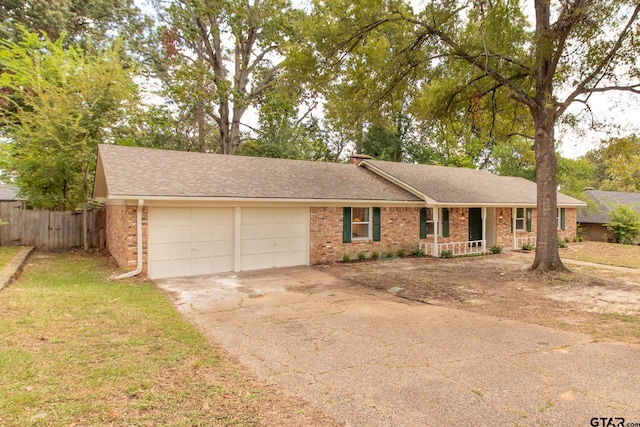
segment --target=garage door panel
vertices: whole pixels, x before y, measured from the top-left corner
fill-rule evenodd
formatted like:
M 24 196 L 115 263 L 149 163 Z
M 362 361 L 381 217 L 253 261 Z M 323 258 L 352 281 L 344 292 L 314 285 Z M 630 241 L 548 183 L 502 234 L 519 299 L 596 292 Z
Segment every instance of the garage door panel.
M 290 239 L 290 246 L 292 251 L 297 252 L 305 252 L 306 246 L 306 238 L 302 237 L 296 237 Z
M 258 240 L 256 239 L 243 239 L 242 244 L 241 250 L 241 254 L 245 255 L 249 255 L 256 254 L 258 250 L 257 251 L 258 245 Z
M 308 218 L 308 209 L 304 208 L 242 208 L 241 262 L 240 266 L 242 270 L 290 266 L 297 265 L 304 265 L 308 263 L 308 252 L 307 248 L 308 236 L 307 222 Z
M 214 213 L 213 220 L 213 224 L 217 225 L 221 224 L 228 225 L 233 225 L 233 209 L 219 209 Z
M 233 208 L 155 208 L 151 207 L 148 214 L 149 222 L 148 234 L 149 242 L 149 277 L 153 278 L 183 276 L 214 273 L 233 270 Z
M 192 229 L 192 233 L 193 239 L 200 240 L 206 240 L 210 241 L 213 236 L 213 225 L 194 225 Z
M 196 258 L 209 257 L 209 258 L 213 255 L 212 246 L 212 241 L 200 241 L 198 242 L 193 242 L 192 247 L 193 257 Z
M 153 223 L 157 227 L 165 226 L 169 227 L 171 224 L 171 209 L 150 209 L 148 212 L 148 219 L 149 223 Z
M 192 247 L 192 242 L 177 242 L 172 244 L 171 258 L 174 259 L 180 259 L 178 260 L 188 259 L 192 258 L 193 254 Z
M 214 257 L 220 257 L 224 256 L 229 257 L 233 252 L 233 243 L 230 241 L 220 241 L 215 243 L 213 246 L 213 253 Z
M 212 239 L 215 241 L 233 241 L 233 225 L 217 225 L 213 228 Z
M 176 242 L 176 241 L 185 242 L 191 241 L 192 235 L 192 227 L 187 225 L 176 225 L 171 228 L 170 237 L 171 235 L 171 241 Z
M 192 209 L 188 208 L 172 208 L 171 217 L 171 222 L 172 226 L 183 225 L 189 226 L 192 225 Z
M 149 259 L 152 259 L 160 261 L 166 261 L 171 259 L 171 243 L 156 243 L 158 244 L 153 244 L 149 246 Z

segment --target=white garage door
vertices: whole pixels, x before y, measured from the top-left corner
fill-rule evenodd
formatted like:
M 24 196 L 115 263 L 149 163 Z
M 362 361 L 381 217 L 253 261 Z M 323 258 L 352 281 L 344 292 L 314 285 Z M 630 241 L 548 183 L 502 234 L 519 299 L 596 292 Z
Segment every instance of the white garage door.
M 306 265 L 308 261 L 307 249 L 308 245 L 307 230 L 308 209 L 304 208 L 242 208 L 241 251 L 240 270 L 249 270 L 301 265 Z
M 233 208 L 156 208 L 150 207 L 148 213 L 148 274 L 150 278 L 161 278 L 225 272 L 233 270 Z

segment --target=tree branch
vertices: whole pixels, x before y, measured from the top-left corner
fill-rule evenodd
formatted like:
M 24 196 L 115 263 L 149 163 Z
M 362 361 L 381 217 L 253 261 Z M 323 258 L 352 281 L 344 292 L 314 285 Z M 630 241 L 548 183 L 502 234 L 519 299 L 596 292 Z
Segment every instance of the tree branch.
M 582 94 L 592 92 L 603 92 L 609 90 L 624 90 L 638 93 L 639 85 L 623 86 L 611 86 L 603 88 L 587 88 L 587 85 L 599 76 L 609 65 L 619 50 L 630 31 L 633 24 L 640 13 L 640 4 L 638 4 L 631 15 L 624 28 L 619 35 L 616 41 L 610 50 L 604 58 L 593 71 L 586 76 L 576 87 L 574 91 L 566 98 L 564 102 L 558 104 L 555 114 L 557 118 L 567 109 L 570 104 L 577 100 L 577 97 Z

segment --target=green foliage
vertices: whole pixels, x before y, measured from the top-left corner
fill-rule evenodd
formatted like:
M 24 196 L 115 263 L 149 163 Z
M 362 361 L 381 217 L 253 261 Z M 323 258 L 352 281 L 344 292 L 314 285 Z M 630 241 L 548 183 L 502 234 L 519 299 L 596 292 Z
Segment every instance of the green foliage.
M 623 205 L 621 204 L 614 207 L 608 214 L 609 219 L 608 223 L 604 224 L 613 234 L 615 243 L 629 244 L 633 244 L 635 239 L 640 235 L 640 217 L 637 211 L 630 205 Z
M 522 250 L 527 251 L 531 251 L 535 248 L 534 247 L 531 243 L 524 243 L 521 247 Z
M 374 260 L 378 260 L 380 257 L 380 253 L 376 251 L 373 251 L 371 255 L 371 259 Z
M 490 253 L 493 254 L 501 254 L 503 249 L 503 247 L 499 245 L 495 245 L 490 248 Z
M 600 149 L 600 157 L 604 171 L 599 187 L 602 190 L 629 192 L 640 192 L 640 137 L 633 134 L 623 138 L 613 138 L 602 142 Z
M 48 0 L 44 2 L 39 2 L 23 0 L 8 0 L 0 3 L 0 38 L 15 41 L 22 39 L 21 25 L 30 31 L 38 34 L 45 32 L 50 39 L 57 39 L 66 33 L 66 43 L 73 43 L 80 42 L 84 45 L 101 41 L 117 33 L 124 33 L 129 35 L 137 33 L 143 24 L 139 9 L 135 5 L 133 0 Z
M 561 248 L 567 248 L 567 243 L 564 239 L 560 238 L 558 238 L 558 247 Z
M 359 260 L 362 261 L 366 260 L 366 256 L 365 252 L 361 251 L 357 254 Z
M 136 90 L 130 74 L 132 70 L 126 70 L 120 61 L 121 49 L 117 44 L 107 49 L 83 49 L 77 46 L 65 48 L 61 38 L 54 42 L 45 37 L 41 39 L 36 34 L 25 32 L 23 40 L 19 43 L 4 41 L 0 43 L 0 66 L 6 70 L 0 77 L 0 86 L 10 89 L 3 92 L 5 102 L 15 103 L 15 112 L 5 112 L 1 118 L 5 126 L 3 130 L 10 143 L 3 145 L 3 179 L 12 180 L 31 206 L 46 209 L 75 209 L 88 199 L 96 158 L 97 144 L 102 143 L 115 143 L 116 130 L 137 105 Z
M 346 263 L 350 262 L 350 255 L 346 253 L 344 254 L 343 255 L 342 260 L 345 264 Z
M 233 1 L 202 2 L 193 0 L 181 0 L 157 4 L 165 26 L 157 28 L 156 45 L 150 54 L 156 75 L 165 82 L 166 88 L 164 95 L 171 99 L 180 110 L 189 111 L 191 119 L 199 125 L 196 130 L 198 141 L 202 151 L 212 151 L 211 142 L 216 144 L 215 151 L 225 154 L 235 154 L 245 136 L 241 127 L 245 114 L 250 107 L 258 107 L 267 91 L 274 86 L 283 67 L 283 58 L 291 45 L 299 41 L 298 33 L 301 29 L 296 22 L 303 16 L 300 10 L 293 9 L 287 0 L 270 0 L 248 3 Z M 277 126 L 283 127 L 283 123 L 276 121 Z
M 420 249 L 417 249 L 413 251 L 412 254 L 413 257 L 423 257 L 425 256 L 425 252 L 424 251 Z
M 453 258 L 454 256 L 453 251 L 451 250 L 443 250 L 442 252 L 441 250 L 440 257 L 443 258 Z
M 400 258 L 404 258 L 406 255 L 406 251 L 403 249 L 399 249 L 397 252 L 397 256 Z
M 389 258 L 393 258 L 395 255 L 396 254 L 392 251 L 388 251 L 390 252 L 387 252 L 386 257 Z

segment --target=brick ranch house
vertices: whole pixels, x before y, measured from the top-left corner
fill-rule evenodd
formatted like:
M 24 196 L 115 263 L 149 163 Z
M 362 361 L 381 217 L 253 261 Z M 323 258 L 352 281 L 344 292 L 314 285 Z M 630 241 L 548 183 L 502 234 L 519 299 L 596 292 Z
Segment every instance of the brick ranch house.
M 106 202 L 107 248 L 119 265 L 134 274 L 141 274 L 153 279 L 160 278 L 322 263 L 340 261 L 345 253 L 355 259 L 360 252 L 412 251 L 420 247 L 429 255 L 436 256 L 448 249 L 455 254 L 483 252 L 492 246 L 521 247 L 525 242 L 535 246 L 536 226 L 536 184 L 521 178 L 497 176 L 481 170 L 377 161 L 361 155 L 354 155 L 350 164 L 342 164 L 182 152 L 107 145 L 98 148 L 98 160 L 93 194 L 95 199 Z M 558 193 L 558 237 L 573 239 L 576 234 L 576 207 L 585 205 L 582 201 Z

